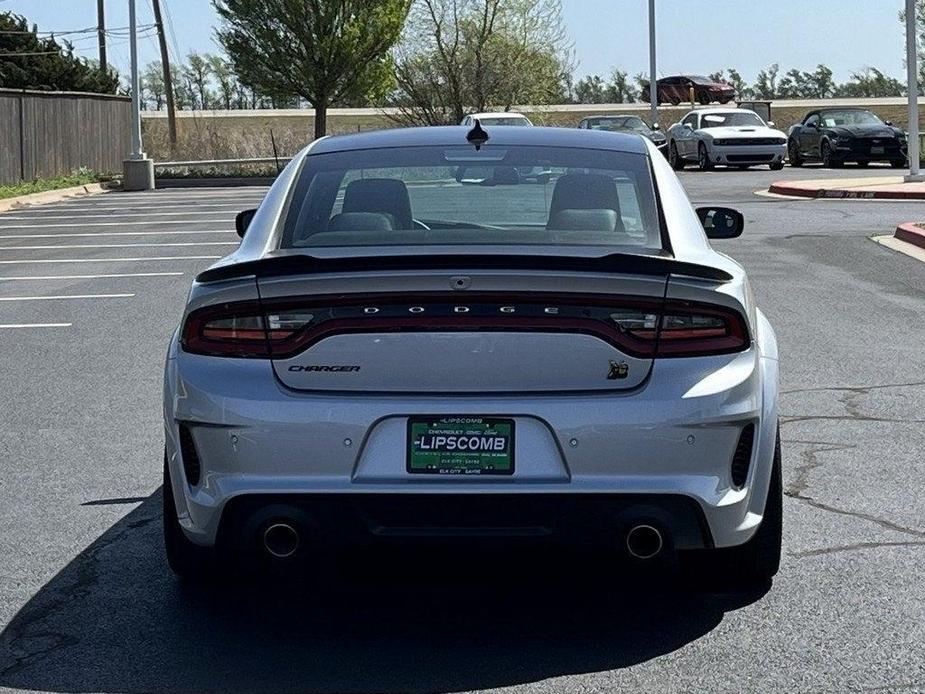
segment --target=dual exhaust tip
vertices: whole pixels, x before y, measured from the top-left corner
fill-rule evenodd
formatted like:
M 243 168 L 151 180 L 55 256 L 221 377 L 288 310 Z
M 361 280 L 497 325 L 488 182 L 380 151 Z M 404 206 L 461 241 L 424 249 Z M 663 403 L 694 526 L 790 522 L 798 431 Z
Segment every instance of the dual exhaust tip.
M 286 559 L 292 557 L 299 548 L 300 540 L 300 535 L 294 526 L 286 522 L 274 522 L 267 526 L 262 535 L 262 544 L 265 551 L 271 556 L 278 559 Z M 665 544 L 663 536 L 660 530 L 650 524 L 639 524 L 632 527 L 626 535 L 625 542 L 627 550 L 632 557 L 641 560 L 653 559 L 663 551 Z
M 630 555 L 635 558 L 641 560 L 653 559 L 661 553 L 665 545 L 663 536 L 660 530 L 649 524 L 640 524 L 632 527 L 626 535 L 626 547 Z
M 263 532 L 262 537 L 263 549 L 271 556 L 277 559 L 286 559 L 292 557 L 296 552 L 300 543 L 300 536 L 295 527 L 285 522 L 275 522 L 268 525 Z

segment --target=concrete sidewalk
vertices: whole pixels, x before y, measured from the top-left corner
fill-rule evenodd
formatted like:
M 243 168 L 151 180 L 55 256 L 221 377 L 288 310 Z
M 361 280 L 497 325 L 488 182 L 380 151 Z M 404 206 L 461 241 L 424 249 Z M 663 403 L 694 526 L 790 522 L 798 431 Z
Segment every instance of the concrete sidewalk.
M 806 198 L 844 199 L 848 198 L 865 199 L 925 199 L 925 182 L 905 183 L 902 175 L 892 176 L 866 177 L 831 179 L 820 179 L 797 181 L 779 181 L 771 184 L 767 191 L 774 194 Z

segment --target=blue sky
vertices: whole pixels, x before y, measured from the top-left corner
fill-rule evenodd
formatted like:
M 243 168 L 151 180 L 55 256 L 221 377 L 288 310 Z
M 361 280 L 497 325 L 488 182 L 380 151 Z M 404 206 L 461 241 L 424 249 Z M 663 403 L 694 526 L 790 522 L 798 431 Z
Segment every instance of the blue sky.
M 793 67 L 809 70 L 821 61 L 833 69 L 837 80 L 847 79 L 851 72 L 871 65 L 902 79 L 903 72 L 904 36 L 897 15 L 903 0 L 657 0 L 659 74 L 704 73 L 735 66 L 750 83 L 760 68 L 779 61 L 783 70 Z M 575 44 L 579 76 L 594 72 L 606 74 L 615 66 L 632 73 L 648 70 L 647 0 L 562 0 L 566 27 Z M 0 0 L 0 9 L 23 14 L 39 24 L 40 30 L 70 30 L 96 25 L 96 0 Z M 210 0 L 162 0 L 172 19 L 172 36 L 179 51 L 216 52 L 212 31 L 217 20 Z M 115 28 L 127 26 L 127 0 L 106 0 L 108 26 Z M 111 38 L 110 61 L 123 70 L 127 70 L 129 50 L 125 36 Z M 140 42 L 141 64 L 157 58 L 156 40 L 146 35 Z M 81 54 L 96 56 L 95 36 L 82 34 L 75 44 Z M 153 22 L 150 0 L 137 0 L 140 25 Z

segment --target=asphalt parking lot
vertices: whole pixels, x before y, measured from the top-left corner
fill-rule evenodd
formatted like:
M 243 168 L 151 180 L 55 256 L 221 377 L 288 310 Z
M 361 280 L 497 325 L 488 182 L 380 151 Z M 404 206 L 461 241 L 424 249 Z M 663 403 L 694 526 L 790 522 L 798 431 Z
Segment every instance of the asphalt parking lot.
M 693 593 L 671 583 L 624 582 L 595 564 L 506 563 L 508 590 L 412 589 L 388 561 L 333 588 L 309 580 L 196 592 L 182 591 L 165 566 L 160 537 L 161 379 L 165 348 L 194 274 L 235 247 L 234 214 L 260 201 L 263 188 L 170 189 L 144 193 L 110 193 L 0 214 L 0 518 L 0 690 L 72 692 L 442 692 L 506 688 L 522 692 L 766 692 L 925 691 L 925 349 L 925 264 L 869 241 L 869 235 L 890 233 L 896 223 L 925 218 L 925 204 L 914 202 L 788 200 L 754 195 L 775 179 L 819 176 L 819 170 L 682 172 L 681 179 L 695 204 L 724 203 L 742 210 L 748 222 L 744 237 L 718 246 L 746 266 L 760 303 L 776 328 L 782 355 L 782 419 L 785 495 L 785 553 L 781 572 L 767 594 Z M 846 170 L 824 176 L 896 175 L 890 169 Z

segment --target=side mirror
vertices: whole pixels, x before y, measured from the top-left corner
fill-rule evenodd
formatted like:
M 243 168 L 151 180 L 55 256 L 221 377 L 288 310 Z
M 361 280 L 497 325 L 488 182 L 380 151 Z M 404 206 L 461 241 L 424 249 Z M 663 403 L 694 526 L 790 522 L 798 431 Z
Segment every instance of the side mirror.
M 237 214 L 235 220 L 235 225 L 238 236 L 244 238 L 246 231 L 258 209 L 255 208 L 242 211 Z
M 770 129 L 771 128 L 775 127 L 775 122 L 773 121 L 767 121 L 767 125 Z
M 684 123 L 683 126 L 686 129 L 693 131 L 693 125 L 690 123 Z
M 887 121 L 884 121 L 885 125 L 889 126 L 893 126 L 893 122 L 889 120 L 885 120 Z
M 713 239 L 726 239 L 737 238 L 742 234 L 744 227 L 744 218 L 742 214 L 734 209 L 722 207 L 703 207 L 695 209 L 708 238 Z
M 818 129 L 818 124 L 814 122 L 813 123 L 809 123 L 804 126 L 813 129 Z
M 661 129 L 659 124 L 657 123 L 653 123 L 651 127 L 652 130 L 658 131 Z

